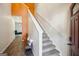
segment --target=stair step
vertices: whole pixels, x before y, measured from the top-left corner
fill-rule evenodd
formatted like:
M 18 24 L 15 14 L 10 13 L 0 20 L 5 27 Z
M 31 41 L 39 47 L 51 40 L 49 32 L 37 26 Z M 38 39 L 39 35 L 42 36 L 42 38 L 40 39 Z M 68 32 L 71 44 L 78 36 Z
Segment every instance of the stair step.
M 43 38 L 48 38 L 49 40 L 49 38 L 46 33 L 43 33 Z
M 54 47 L 55 49 L 55 45 L 51 44 L 47 44 L 49 45 L 42 45 L 44 46 L 41 48 L 45 49 L 53 47 L 52 48 Z
M 50 46 L 43 48 L 43 53 L 48 52 L 56 48 L 55 47 L 54 45 L 50 45 Z
M 43 36 L 43 38 L 50 38 L 47 36 Z
M 43 43 L 50 42 L 52 42 L 50 40 L 46 38 L 47 39 L 43 39 Z
M 55 53 L 53 54 L 47 56 L 60 56 L 59 53 Z
M 47 38 L 43 38 L 43 41 L 48 40 L 50 39 Z
M 45 33 L 43 33 L 43 37 L 47 37 L 47 34 Z
M 52 44 L 52 42 L 51 41 L 43 43 L 43 46 L 47 46 Z
M 58 57 L 59 51 L 55 49 L 52 50 L 48 51 L 43 53 L 43 56 L 52 56 L 50 55 L 54 56 L 52 55 L 57 55 Z
M 47 37 L 43 36 L 43 39 L 47 39 L 45 38 L 49 39 L 49 37 L 45 36 Z

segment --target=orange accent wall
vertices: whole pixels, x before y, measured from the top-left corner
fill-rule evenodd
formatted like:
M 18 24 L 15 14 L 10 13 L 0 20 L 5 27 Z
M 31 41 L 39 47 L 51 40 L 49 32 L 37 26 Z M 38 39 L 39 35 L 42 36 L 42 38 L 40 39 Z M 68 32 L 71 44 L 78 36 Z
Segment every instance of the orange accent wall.
M 28 31 L 28 15 L 27 17 L 28 12 L 26 7 L 21 3 L 12 3 L 11 7 L 12 7 L 11 11 L 13 16 L 22 16 L 22 36 L 23 46 L 27 45 L 26 44 L 26 39 Z

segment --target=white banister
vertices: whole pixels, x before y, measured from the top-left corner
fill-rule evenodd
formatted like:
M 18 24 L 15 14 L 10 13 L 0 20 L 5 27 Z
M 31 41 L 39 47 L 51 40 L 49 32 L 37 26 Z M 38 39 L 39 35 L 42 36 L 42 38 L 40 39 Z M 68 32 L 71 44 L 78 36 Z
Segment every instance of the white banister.
M 29 22 L 28 28 L 29 26 L 29 32 L 28 36 L 31 37 L 29 38 L 33 40 L 33 53 L 35 56 L 39 56 L 37 55 L 42 56 L 42 40 L 43 30 L 42 29 L 32 14 L 28 8 L 28 12 Z

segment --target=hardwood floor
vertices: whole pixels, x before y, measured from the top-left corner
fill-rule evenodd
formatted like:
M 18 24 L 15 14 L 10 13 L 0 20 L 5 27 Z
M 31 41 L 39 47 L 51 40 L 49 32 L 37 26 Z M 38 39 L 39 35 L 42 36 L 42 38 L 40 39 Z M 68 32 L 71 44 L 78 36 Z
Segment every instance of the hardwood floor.
M 22 47 L 22 40 L 21 42 L 22 37 L 20 36 L 16 36 L 15 40 L 12 42 L 10 46 L 6 49 L 4 53 L 7 53 L 9 57 L 10 56 L 26 56 L 24 52 L 24 49 Z

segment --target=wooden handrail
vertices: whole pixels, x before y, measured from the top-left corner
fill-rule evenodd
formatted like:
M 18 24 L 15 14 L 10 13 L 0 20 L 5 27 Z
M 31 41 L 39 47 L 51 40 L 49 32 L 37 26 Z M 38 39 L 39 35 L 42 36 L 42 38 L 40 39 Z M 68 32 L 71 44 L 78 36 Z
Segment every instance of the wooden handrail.
M 24 5 L 28 10 L 29 8 L 29 7 L 23 3 L 21 4 Z

